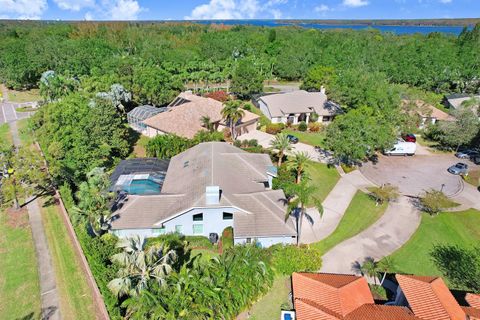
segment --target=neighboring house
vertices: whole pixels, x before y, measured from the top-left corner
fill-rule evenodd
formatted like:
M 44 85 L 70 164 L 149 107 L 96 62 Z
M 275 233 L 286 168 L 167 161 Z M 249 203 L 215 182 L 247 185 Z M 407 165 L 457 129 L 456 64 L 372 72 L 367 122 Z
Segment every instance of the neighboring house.
M 376 304 L 365 278 L 353 275 L 317 273 L 293 273 L 292 278 L 293 297 L 295 312 L 295 320 L 327 319 L 332 320 L 384 320 L 388 319 L 403 320 L 466 320 L 480 319 L 480 295 L 467 294 L 465 298 L 468 306 L 460 306 L 441 278 L 437 277 L 425 277 L 396 274 L 396 278 L 398 287 L 395 301 L 391 301 L 384 304 Z
M 454 121 L 455 119 L 454 117 L 443 111 L 421 100 L 417 100 L 413 101 L 409 100 L 403 100 L 402 102 L 405 108 L 409 104 L 413 104 L 413 110 L 410 110 L 409 114 L 413 115 L 417 114 L 420 118 L 420 122 L 418 125 L 419 128 L 422 129 L 431 124 L 434 124 L 440 121 Z
M 127 196 L 126 200 L 118 205 L 117 217 L 112 223 L 112 232 L 119 237 L 138 235 L 148 237 L 175 232 L 187 235 L 209 236 L 214 233 L 220 236 L 225 228 L 234 227 L 234 244 L 258 242 L 263 248 L 277 243 L 296 244 L 296 232 L 292 218 L 285 220 L 287 208 L 285 195 L 282 190 L 272 190 L 272 180 L 276 175 L 276 170 L 267 154 L 251 154 L 224 142 L 209 142 L 200 144 L 176 156 L 171 159 L 159 194 L 149 195 L 139 193 Z
M 480 95 L 460 94 L 452 94 L 445 97 L 445 103 L 447 107 L 455 109 L 459 108 L 462 104 L 464 102 L 471 99 L 472 98 L 480 99 Z
M 223 103 L 216 100 L 195 95 L 190 92 L 182 92 L 166 109 L 166 110 L 143 120 L 143 123 L 146 128 L 142 133 L 147 136 L 152 137 L 161 134 L 174 134 L 182 137 L 193 138 L 198 131 L 206 130 L 202 123 L 202 117 L 209 117 L 213 125 L 215 130 L 222 131 L 227 125 L 222 117 L 221 111 L 224 107 Z M 236 126 L 237 134 L 239 135 L 256 130 L 259 116 L 244 109 L 245 115 Z
M 127 121 L 131 128 L 140 133 L 146 135 L 147 131 L 147 126 L 143 122 L 143 121 L 156 115 L 167 110 L 167 108 L 163 107 L 159 108 L 149 105 L 143 105 L 134 108 L 129 112 L 127 114 Z
M 269 94 L 254 99 L 253 103 L 270 119 L 272 123 L 289 123 L 296 124 L 302 121 L 309 122 L 312 113 L 318 114 L 318 122 L 327 123 L 331 122 L 335 116 L 341 113 L 340 107 L 336 104 L 328 100 L 324 90 L 320 92 L 309 92 L 302 90 L 295 91 Z

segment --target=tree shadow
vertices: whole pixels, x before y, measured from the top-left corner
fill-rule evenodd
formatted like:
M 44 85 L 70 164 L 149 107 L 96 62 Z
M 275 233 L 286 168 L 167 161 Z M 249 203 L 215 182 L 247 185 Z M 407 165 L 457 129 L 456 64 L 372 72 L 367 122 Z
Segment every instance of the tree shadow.
M 130 127 L 128 127 L 127 140 L 127 141 L 129 145 L 129 154 L 133 152 L 136 144 L 141 137 L 141 133 L 140 133 L 137 131 L 136 131 Z

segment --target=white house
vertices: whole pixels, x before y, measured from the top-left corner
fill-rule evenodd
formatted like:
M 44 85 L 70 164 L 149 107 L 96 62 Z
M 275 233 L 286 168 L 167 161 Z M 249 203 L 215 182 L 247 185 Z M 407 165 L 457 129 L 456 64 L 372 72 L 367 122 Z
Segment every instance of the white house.
M 288 92 L 269 94 L 259 97 L 252 102 L 270 119 L 272 123 L 289 123 L 296 124 L 302 121 L 310 122 L 310 118 L 313 113 L 319 116 L 317 122 L 327 123 L 331 122 L 337 114 L 341 113 L 340 107 L 328 99 L 325 93 L 324 89 L 320 92 L 308 92 L 303 90 L 299 90 Z
M 116 212 L 117 218 L 112 223 L 112 232 L 119 237 L 138 235 L 150 237 L 173 232 L 177 232 L 186 235 L 198 235 L 207 237 L 215 232 L 219 237 L 227 226 L 234 227 L 234 244 L 256 242 L 265 247 L 278 243 L 296 243 L 296 231 L 292 219 L 285 220 L 286 209 L 285 196 L 282 190 L 271 190 L 272 179 L 277 173 L 268 155 L 248 153 L 227 143 L 217 142 L 209 142 L 200 144 L 176 156 L 171 159 L 159 194 L 130 194 Z

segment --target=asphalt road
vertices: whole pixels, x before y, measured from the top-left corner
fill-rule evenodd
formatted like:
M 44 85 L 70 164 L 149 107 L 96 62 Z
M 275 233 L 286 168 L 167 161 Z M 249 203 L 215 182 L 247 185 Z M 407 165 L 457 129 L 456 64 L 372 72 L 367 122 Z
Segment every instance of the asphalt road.
M 15 103 L 5 102 L 1 103 L 0 104 L 0 124 L 8 123 L 14 121 L 21 119 L 28 118 L 34 112 L 17 112 L 16 110 L 20 105 Z

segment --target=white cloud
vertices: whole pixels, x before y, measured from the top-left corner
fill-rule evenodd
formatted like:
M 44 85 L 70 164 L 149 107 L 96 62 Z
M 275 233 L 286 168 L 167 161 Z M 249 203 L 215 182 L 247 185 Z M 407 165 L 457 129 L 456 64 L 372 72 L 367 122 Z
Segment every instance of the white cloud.
M 320 5 L 315 7 L 314 10 L 316 12 L 322 13 L 326 12 L 330 10 L 330 7 L 328 5 L 322 4 Z
M 451 0 L 440 0 L 441 3 L 446 4 L 450 3 L 453 1 Z
M 92 13 L 91 12 L 87 12 L 84 17 L 85 20 L 90 21 L 94 20 L 94 17 Z
M 0 16 L 7 16 L 12 18 L 23 19 L 40 19 L 42 15 L 48 7 L 47 0 L 0 0 Z
M 143 11 L 138 2 L 134 0 L 116 0 L 112 5 L 108 11 L 109 18 L 113 20 L 137 20 L 140 12 Z
M 349 7 L 358 7 L 365 6 L 369 4 L 369 1 L 365 0 L 343 0 L 343 5 Z
M 60 9 L 64 10 L 79 11 L 84 8 L 94 7 L 95 5 L 95 0 L 54 0 L 54 1 L 58 6 Z
M 282 11 L 274 6 L 285 4 L 289 0 L 270 0 L 263 5 L 257 0 L 210 0 L 208 3 L 200 5 L 194 8 L 189 16 L 186 16 L 185 19 L 190 20 L 195 20 L 236 19 L 255 18 L 262 13 L 266 13 L 278 20 L 282 15 Z

